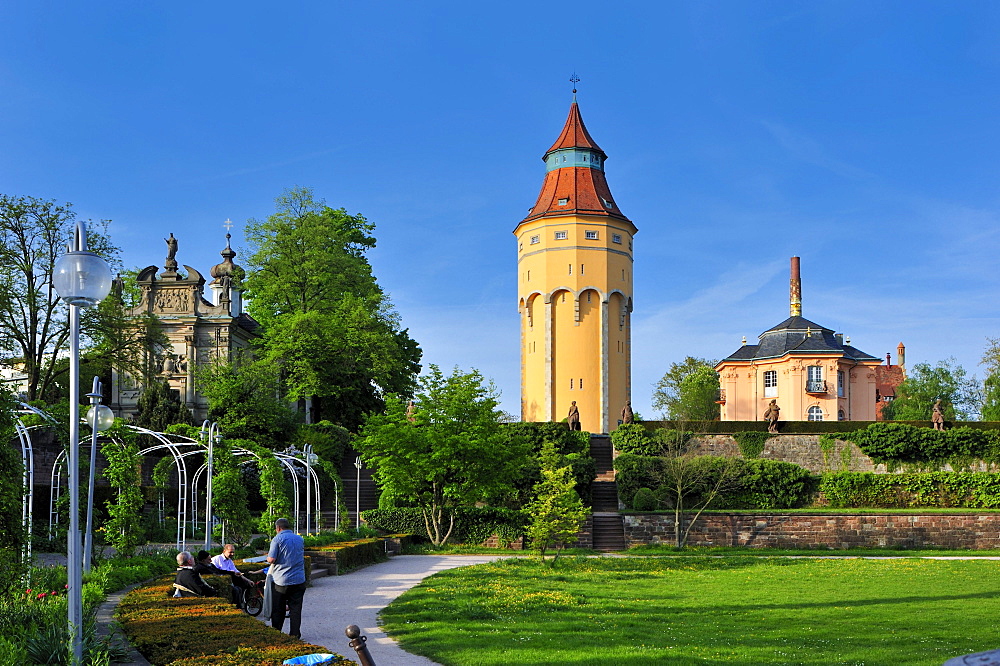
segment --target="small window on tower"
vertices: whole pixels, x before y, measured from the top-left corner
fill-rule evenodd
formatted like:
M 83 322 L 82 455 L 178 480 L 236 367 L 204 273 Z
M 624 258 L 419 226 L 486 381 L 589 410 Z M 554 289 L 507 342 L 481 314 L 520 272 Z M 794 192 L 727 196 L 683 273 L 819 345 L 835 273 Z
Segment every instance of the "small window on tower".
M 574 380 L 572 377 L 570 380 L 570 390 L 574 390 Z
M 566 231 L 555 231 L 554 236 L 555 240 L 566 240 L 568 236 L 568 232 Z
M 584 275 L 585 273 L 585 265 L 583 264 L 581 264 L 580 273 L 580 275 Z M 588 295 L 588 303 L 589 301 L 589 293 Z
M 558 201 L 558 205 L 563 206 L 567 205 L 569 200 L 568 198 L 559 198 Z
M 540 236 L 538 235 L 534 235 L 530 237 L 530 244 L 538 244 L 540 241 Z
M 612 239 L 613 243 L 620 244 L 622 243 L 622 236 L 619 234 L 613 234 Z
M 570 264 L 568 266 L 568 274 L 571 275 L 572 275 L 572 270 L 573 266 L 574 265 Z
M 599 236 L 598 231 L 594 230 L 586 230 L 585 233 L 585 238 L 589 240 L 598 240 Z
M 519 243 L 519 251 L 523 251 L 523 243 Z
M 579 383 L 579 389 L 582 390 L 583 390 L 583 380 L 584 379 L 580 378 Z

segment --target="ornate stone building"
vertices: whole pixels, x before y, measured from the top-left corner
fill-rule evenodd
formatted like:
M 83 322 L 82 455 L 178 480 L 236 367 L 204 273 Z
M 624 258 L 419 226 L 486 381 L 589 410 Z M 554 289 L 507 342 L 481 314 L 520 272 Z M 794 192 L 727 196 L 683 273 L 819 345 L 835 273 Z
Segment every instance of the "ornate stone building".
M 521 417 L 523 421 L 559 421 L 566 417 L 572 402 L 577 402 L 583 431 L 608 432 L 613 429 L 630 394 L 630 377 L 633 241 L 638 228 L 618 209 L 605 178 L 604 166 L 607 155 L 589 135 L 574 99 L 560 136 L 543 157 L 547 171 L 538 200 L 514 231 L 517 241 L 519 306 L 521 325 Z
M 235 277 L 242 277 L 243 269 L 232 262 L 236 255 L 230 244 L 231 234 L 226 235 L 226 247 L 221 253 L 224 260 L 210 270 L 212 281 L 209 285 L 212 301 L 205 298 L 206 280 L 198 270 L 185 265 L 186 275 L 179 273 L 176 259 L 177 241 L 172 234 L 167 241 L 169 252 L 165 262 L 165 269 L 157 275 L 158 266 L 149 266 L 139 273 L 137 282 L 142 294 L 140 304 L 131 311 L 132 315 L 153 314 L 158 318 L 169 341 L 159 373 L 199 421 L 207 417 L 208 403 L 196 390 L 195 379 L 196 369 L 217 359 L 230 359 L 238 350 L 248 350 L 259 326 L 253 318 L 242 312 L 242 291 L 232 285 Z M 136 413 L 138 398 L 142 388 L 132 377 L 114 372 L 112 378 L 111 408 L 117 416 L 128 417 Z
M 780 408 L 780 421 L 806 421 L 837 420 L 876 421 L 877 369 L 882 360 L 851 346 L 849 338 L 802 317 L 799 257 L 791 259 L 790 302 L 790 317 L 760 335 L 757 345 L 746 344 L 714 367 L 720 376 L 721 421 L 759 421 L 773 399 Z

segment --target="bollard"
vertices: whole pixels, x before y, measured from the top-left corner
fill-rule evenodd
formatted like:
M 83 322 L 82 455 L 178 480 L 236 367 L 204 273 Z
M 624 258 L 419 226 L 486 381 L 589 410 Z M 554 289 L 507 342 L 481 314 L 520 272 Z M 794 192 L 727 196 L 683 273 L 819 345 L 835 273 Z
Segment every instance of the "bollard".
M 376 666 L 369 652 L 366 644 L 367 638 L 361 634 L 361 629 L 356 625 L 350 625 L 345 630 L 346 636 L 351 639 L 349 644 L 357 653 L 361 666 Z

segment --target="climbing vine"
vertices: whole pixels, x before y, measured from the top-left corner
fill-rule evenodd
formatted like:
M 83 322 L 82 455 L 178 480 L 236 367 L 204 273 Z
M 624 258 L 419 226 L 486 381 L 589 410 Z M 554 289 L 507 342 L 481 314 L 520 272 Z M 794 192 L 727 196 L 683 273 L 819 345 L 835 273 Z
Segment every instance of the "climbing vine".
M 167 455 L 162 458 L 155 464 L 152 475 L 155 490 L 157 491 L 158 503 L 158 524 L 163 525 L 163 505 L 171 474 L 175 466 L 175 462 L 172 455 Z
M 763 451 L 766 442 L 772 435 L 771 433 L 758 431 L 735 432 L 733 436 L 738 446 L 743 457 L 747 459 L 755 459 L 759 457 Z
M 239 544 L 247 543 L 252 535 L 254 527 L 253 520 L 248 507 L 246 489 L 241 479 L 237 462 L 233 452 L 234 447 L 246 448 L 254 443 L 244 440 L 228 440 L 224 438 L 213 446 L 212 511 L 224 521 L 227 539 Z
M 133 555 L 135 549 L 142 541 L 141 517 L 144 501 L 141 489 L 141 461 L 138 444 L 138 435 L 124 427 L 120 422 L 105 433 L 110 438 L 102 445 L 101 450 L 107 462 L 103 475 L 117 491 L 117 495 L 106 504 L 109 517 L 104 527 L 106 541 L 122 556 L 129 557 Z
M 290 498 L 290 490 L 284 476 L 284 471 L 282 465 L 275 457 L 271 450 L 248 440 L 233 440 L 230 444 L 243 448 L 256 454 L 260 480 L 260 494 L 266 503 L 266 507 L 257 524 L 257 529 L 264 534 L 271 534 L 274 530 L 274 520 L 283 517 L 288 518 L 292 510 L 292 504 Z

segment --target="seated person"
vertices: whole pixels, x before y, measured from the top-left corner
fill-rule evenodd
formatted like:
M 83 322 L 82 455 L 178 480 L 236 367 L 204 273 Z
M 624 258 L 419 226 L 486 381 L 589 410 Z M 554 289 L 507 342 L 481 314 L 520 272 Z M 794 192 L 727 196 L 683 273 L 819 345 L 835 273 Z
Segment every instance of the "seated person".
M 201 576 L 212 575 L 228 575 L 228 572 L 218 569 L 213 563 L 212 558 L 209 552 L 205 550 L 201 550 L 197 553 L 194 571 Z
M 233 585 L 242 592 L 252 587 L 254 583 L 246 577 L 237 569 L 233 560 L 235 549 L 234 544 L 225 544 L 222 553 L 212 558 L 211 562 L 216 570 L 222 573 L 229 574 Z M 235 595 L 238 607 L 242 607 L 242 594 Z
M 200 574 L 195 571 L 195 562 L 190 552 L 182 550 L 177 556 L 178 569 L 173 586 L 175 597 L 212 596 L 218 592 L 215 588 L 205 583 Z

